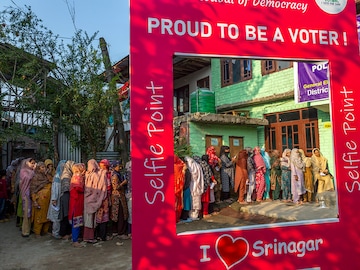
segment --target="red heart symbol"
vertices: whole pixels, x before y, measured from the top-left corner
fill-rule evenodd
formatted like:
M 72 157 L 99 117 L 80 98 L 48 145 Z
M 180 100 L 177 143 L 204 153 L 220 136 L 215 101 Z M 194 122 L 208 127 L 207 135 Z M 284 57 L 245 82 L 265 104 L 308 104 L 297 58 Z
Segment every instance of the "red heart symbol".
M 249 245 L 246 239 L 240 237 L 234 239 L 231 235 L 225 234 L 217 238 L 216 245 L 216 251 L 219 257 L 224 264 L 228 270 L 245 259 L 248 254 L 249 250 Z

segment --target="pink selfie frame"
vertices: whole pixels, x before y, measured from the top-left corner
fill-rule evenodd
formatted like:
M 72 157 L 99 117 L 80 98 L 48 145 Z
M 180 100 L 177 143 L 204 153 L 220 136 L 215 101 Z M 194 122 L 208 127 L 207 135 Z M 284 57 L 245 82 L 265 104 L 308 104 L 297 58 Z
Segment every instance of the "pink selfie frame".
M 346 0 L 333 1 L 321 0 L 306 1 L 218 0 L 130 0 L 131 124 L 131 147 L 133 194 L 133 269 L 336 269 L 359 269 L 360 217 L 355 211 L 360 200 L 360 172 L 359 167 L 360 138 L 358 134 L 359 104 L 357 97 L 359 69 L 359 50 L 354 1 Z M 244 229 L 240 227 L 193 234 L 177 235 L 175 222 L 173 168 L 174 157 L 173 126 L 173 58 L 175 54 L 211 57 L 237 56 L 260 59 L 285 59 L 297 61 L 306 60 L 311 61 L 328 60 L 330 69 L 330 106 L 331 110 L 336 172 L 335 176 L 338 199 L 338 216 L 331 221 L 304 224 L 290 223 L 280 226 L 257 227 Z

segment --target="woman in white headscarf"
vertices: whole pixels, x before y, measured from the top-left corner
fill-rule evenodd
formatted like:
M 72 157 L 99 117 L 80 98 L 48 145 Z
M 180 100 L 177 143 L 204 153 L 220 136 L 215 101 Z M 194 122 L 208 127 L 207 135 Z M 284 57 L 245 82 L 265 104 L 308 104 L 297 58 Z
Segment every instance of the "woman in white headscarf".
M 304 173 L 305 165 L 301 157 L 298 149 L 296 148 L 295 148 L 291 150 L 290 160 L 291 172 L 291 191 L 293 198 L 293 202 L 297 204 L 302 204 L 301 194 L 305 194 L 306 191 L 304 185 Z
M 189 215 L 192 220 L 196 220 L 199 218 L 199 214 L 201 209 L 201 195 L 203 194 L 204 190 L 204 181 L 203 172 L 201 166 L 193 159 L 187 156 L 185 158 L 186 163 L 191 175 L 190 189 L 192 200 L 192 208 L 190 211 Z

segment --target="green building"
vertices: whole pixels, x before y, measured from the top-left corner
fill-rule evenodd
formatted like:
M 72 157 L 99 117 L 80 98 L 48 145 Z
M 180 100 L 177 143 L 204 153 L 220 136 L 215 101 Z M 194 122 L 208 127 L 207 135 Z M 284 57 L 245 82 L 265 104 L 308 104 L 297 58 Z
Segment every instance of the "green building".
M 324 100 L 312 102 L 296 103 L 294 97 L 294 63 L 290 61 L 260 60 L 237 58 L 212 58 L 209 66 L 202 67 L 197 71 L 174 81 L 174 110 L 175 114 L 174 125 L 177 130 L 178 136 L 182 137 L 190 144 L 195 155 L 203 155 L 209 145 L 213 145 L 218 152 L 222 145 L 229 145 L 232 156 L 245 147 L 265 146 L 267 152 L 276 149 L 281 152 L 286 148 L 301 148 L 309 157 L 313 148 L 318 147 L 329 161 L 330 171 L 334 173 L 333 144 L 329 100 Z M 215 109 L 205 105 L 213 102 Z M 197 102 L 196 106 L 191 102 Z

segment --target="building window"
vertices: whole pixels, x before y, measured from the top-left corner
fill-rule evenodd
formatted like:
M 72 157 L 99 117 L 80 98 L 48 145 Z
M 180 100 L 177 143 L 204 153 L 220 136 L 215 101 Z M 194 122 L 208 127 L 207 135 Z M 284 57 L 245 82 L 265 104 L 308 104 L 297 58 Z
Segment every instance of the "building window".
M 174 110 L 179 115 L 181 115 L 187 112 L 189 112 L 189 85 L 188 85 L 181 87 L 174 90 L 173 102 Z
M 221 73 L 222 87 L 234 84 L 251 79 L 252 77 L 252 64 L 251 60 L 245 59 L 240 59 L 224 58 L 226 59 L 221 59 Z
M 293 148 L 299 148 L 304 150 L 307 155 L 311 155 L 312 149 L 319 146 L 318 123 L 317 110 L 313 108 L 307 108 L 301 110 L 284 112 L 266 115 L 264 116 L 269 122 L 269 126 L 267 126 L 265 132 L 266 136 L 265 140 L 266 144 L 266 148 L 272 150 L 276 149 L 282 151 L 286 148 L 292 149 Z
M 197 81 L 197 87 L 200 88 L 205 88 L 210 89 L 210 85 L 209 76 L 206 77 Z
M 262 62 L 261 60 L 262 74 L 262 75 L 266 75 L 271 73 L 280 71 L 285 69 L 290 68 L 293 66 L 293 63 L 289 61 L 285 61 L 267 60 L 263 60 Z

